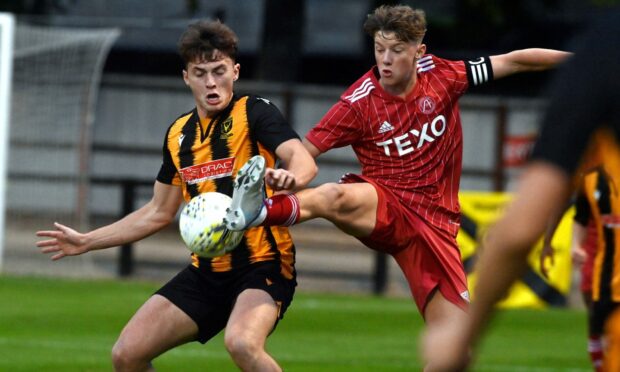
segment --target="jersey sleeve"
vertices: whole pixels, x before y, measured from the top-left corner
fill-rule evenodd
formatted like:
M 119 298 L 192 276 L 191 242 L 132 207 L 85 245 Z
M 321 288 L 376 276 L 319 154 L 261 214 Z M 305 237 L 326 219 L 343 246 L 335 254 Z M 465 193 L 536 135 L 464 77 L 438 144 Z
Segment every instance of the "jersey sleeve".
M 458 60 L 454 61 L 440 58 L 429 54 L 421 58 L 418 62 L 418 74 L 423 74 L 427 72 L 438 78 L 434 80 L 438 86 L 446 88 L 446 83 L 449 87 L 448 91 L 452 92 L 457 97 L 461 96 L 471 87 L 479 86 L 493 80 L 493 71 L 489 56 L 468 60 Z
M 359 123 L 363 122 L 358 112 L 351 107 L 352 106 L 341 99 L 333 106 L 315 126 L 306 135 L 306 139 L 310 142 L 322 152 L 325 152 L 333 148 L 343 147 L 352 144 L 362 135 Z
M 291 139 L 299 139 L 299 136 L 293 129 L 275 105 L 268 100 L 260 97 L 250 96 L 247 105 L 247 112 L 249 125 L 254 137 L 259 142 L 272 152 L 275 152 L 276 148 L 282 143 Z
M 163 161 L 156 179 L 160 182 L 166 184 L 178 186 L 181 185 L 181 180 L 176 167 L 173 163 L 171 154 L 168 145 L 169 129 L 167 132 L 165 137 L 162 151 L 163 155 Z

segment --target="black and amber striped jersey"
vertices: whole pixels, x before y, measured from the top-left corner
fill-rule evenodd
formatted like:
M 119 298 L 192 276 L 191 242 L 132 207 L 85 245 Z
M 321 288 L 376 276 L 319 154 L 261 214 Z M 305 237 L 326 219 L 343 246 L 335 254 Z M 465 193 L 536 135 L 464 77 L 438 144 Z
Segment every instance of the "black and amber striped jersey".
M 275 168 L 277 159 L 275 153 L 276 148 L 285 141 L 299 137 L 275 106 L 267 100 L 256 96 L 234 96 L 229 106 L 215 117 L 210 119 L 200 118 L 196 109 L 179 117 L 168 129 L 163 148 L 163 162 L 156 180 L 160 182 L 181 187 L 186 201 L 201 193 L 210 192 L 218 192 L 232 196 L 234 177 L 245 162 L 255 155 L 261 155 L 265 158 L 267 167 Z M 288 278 L 294 278 L 295 249 L 287 227 L 267 227 L 259 226 L 246 231 L 242 240 L 238 247 L 224 256 L 212 258 L 203 258 L 193 255 L 192 260 L 193 265 L 202 270 L 217 272 L 225 272 L 257 262 L 275 260 L 280 261 L 283 275 Z M 267 187 L 265 193 L 269 198 L 274 192 Z
M 585 169 L 579 192 L 585 197 L 577 200 L 582 202 L 579 206 L 582 215 L 587 215 L 594 220 L 596 226 L 598 239 L 592 277 L 592 296 L 594 301 L 607 301 L 620 302 L 620 189 L 620 147 L 614 135 L 608 131 L 599 131 L 595 135 L 590 146 L 591 153 L 587 156 L 589 163 Z

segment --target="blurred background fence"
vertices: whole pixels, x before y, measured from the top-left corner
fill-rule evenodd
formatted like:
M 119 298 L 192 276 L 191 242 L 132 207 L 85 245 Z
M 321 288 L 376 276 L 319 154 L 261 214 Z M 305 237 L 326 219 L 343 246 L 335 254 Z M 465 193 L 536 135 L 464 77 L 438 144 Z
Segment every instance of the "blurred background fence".
M 169 124 L 180 113 L 192 109 L 193 99 L 180 78 L 139 76 L 106 75 L 102 80 L 89 153 L 90 159 L 87 206 L 89 227 L 100 226 L 132 211 L 150 199 L 155 176 L 161 163 L 162 138 Z M 76 177 L 62 175 L 66 171 L 76 172 L 75 162 L 61 161 L 60 170 L 46 167 L 47 173 L 22 167 L 10 169 L 8 199 L 20 202 L 9 205 L 8 239 L 5 272 L 39 272 L 52 270 L 67 275 L 84 275 L 83 267 L 92 275 L 115 275 L 164 279 L 189 261 L 173 226 L 168 231 L 144 242 L 109 252 L 96 252 L 88 266 L 68 260 L 55 263 L 44 262 L 45 257 L 36 257 L 34 230 L 51 227 L 53 220 L 75 225 L 77 221 L 71 217 L 76 205 L 73 198 L 53 196 L 56 189 L 75 197 L 75 191 L 65 186 Z M 407 293 L 406 284 L 392 261 L 365 248 L 354 239 L 341 233 L 325 221 L 312 221 L 296 227 L 293 231 L 299 253 L 298 264 L 301 287 L 348 291 L 355 290 L 379 293 Z M 496 191 L 503 190 L 513 181 L 514 173 L 504 163 L 515 161 L 515 155 L 507 151 L 511 136 L 521 137 L 524 130 L 527 136 L 535 134 L 541 102 L 537 100 L 484 97 L 467 97 L 462 100 L 465 145 L 463 183 L 465 189 Z M 305 133 L 338 98 L 343 88 L 256 82 L 239 82 L 238 91 L 248 91 L 269 98 L 286 113 L 299 133 Z M 312 183 L 336 182 L 343 173 L 358 170 L 354 156 L 348 149 L 341 149 L 319 157 L 320 174 Z M 22 139 L 17 147 L 24 147 L 47 165 L 54 157 L 60 146 L 42 146 L 35 140 L 27 147 Z M 41 133 L 58 133 L 67 123 L 52 120 Z M 39 197 L 27 197 L 21 184 L 30 185 Z M 63 144 L 62 150 L 77 154 Z M 34 257 L 36 265 L 28 264 Z

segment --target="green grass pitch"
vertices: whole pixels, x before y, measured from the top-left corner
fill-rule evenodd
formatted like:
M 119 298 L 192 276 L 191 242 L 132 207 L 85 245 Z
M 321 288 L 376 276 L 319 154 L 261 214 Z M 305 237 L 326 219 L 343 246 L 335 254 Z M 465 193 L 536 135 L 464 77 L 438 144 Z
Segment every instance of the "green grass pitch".
M 62 279 L 0 276 L 0 371 L 111 371 L 110 350 L 119 332 L 135 311 L 159 285 L 129 281 L 74 281 Z M 401 371 L 422 370 L 417 350 L 418 340 L 423 324 L 412 301 L 407 299 L 298 293 L 285 317 L 268 341 L 268 350 L 287 371 Z M 549 310 L 513 310 L 500 313 L 482 346 L 474 371 L 558 371 L 585 372 L 591 370 L 586 352 L 585 312 L 573 310 L 553 309 Z M 205 345 L 192 343 L 173 350 L 155 359 L 154 364 L 159 371 L 236 371 L 223 346 L 223 339 L 220 335 Z

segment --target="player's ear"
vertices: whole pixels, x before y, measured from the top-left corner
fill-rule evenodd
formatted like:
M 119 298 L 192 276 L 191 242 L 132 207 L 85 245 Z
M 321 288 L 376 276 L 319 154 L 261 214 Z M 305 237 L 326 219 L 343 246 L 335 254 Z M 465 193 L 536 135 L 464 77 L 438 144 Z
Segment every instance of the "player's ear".
M 183 79 L 185 83 L 185 84 L 189 86 L 189 83 L 188 74 L 187 70 L 183 69 L 182 73 Z
M 426 52 L 426 45 L 424 44 L 420 44 L 417 49 L 416 52 L 416 59 L 420 59 Z
M 240 68 L 240 64 L 236 63 L 233 67 L 234 74 L 233 81 L 234 81 L 238 80 L 239 76 Z

